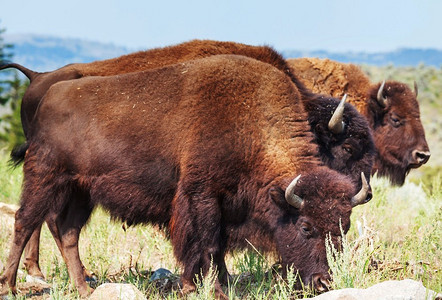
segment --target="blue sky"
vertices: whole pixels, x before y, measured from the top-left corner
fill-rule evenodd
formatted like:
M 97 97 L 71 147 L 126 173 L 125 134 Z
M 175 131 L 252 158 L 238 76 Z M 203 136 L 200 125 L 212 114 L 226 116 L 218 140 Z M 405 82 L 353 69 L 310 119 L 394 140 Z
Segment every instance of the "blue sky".
M 398 1 L 380 0 L 306 0 L 300 1 L 290 0 L 224 0 L 220 1 L 200 0 L 184 0 L 178 1 L 158 0 L 154 1 L 108 0 L 78 0 L 74 1 L 46 0 L 0 0 L 0 28 L 5 28 L 7 34 L 31 33 L 82 39 L 110 43 L 135 49 L 144 49 L 174 44 L 196 38 L 234 41 L 257 45 L 268 44 L 279 50 L 292 49 L 302 50 L 357 51 L 373 52 L 394 50 L 402 47 L 442 49 L 442 0 L 402 0 Z

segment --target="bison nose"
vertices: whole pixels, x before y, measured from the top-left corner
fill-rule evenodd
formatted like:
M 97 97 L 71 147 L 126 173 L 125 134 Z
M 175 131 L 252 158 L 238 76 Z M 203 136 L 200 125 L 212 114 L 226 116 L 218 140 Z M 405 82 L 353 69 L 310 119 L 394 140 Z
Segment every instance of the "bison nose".
M 419 166 L 426 163 L 429 159 L 431 155 L 432 154 L 428 151 L 426 151 L 414 150 L 412 153 L 412 158 L 415 164 L 419 165 Z
M 330 288 L 330 283 L 331 279 L 329 275 L 330 274 L 315 273 L 312 277 L 313 288 L 317 291 L 320 292 L 325 292 L 329 290 Z

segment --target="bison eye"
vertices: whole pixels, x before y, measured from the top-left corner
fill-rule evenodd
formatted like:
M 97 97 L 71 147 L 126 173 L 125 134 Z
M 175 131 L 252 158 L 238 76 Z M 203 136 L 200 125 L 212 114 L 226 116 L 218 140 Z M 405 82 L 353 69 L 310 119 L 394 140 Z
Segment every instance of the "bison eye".
M 391 116 L 390 114 L 390 121 L 393 127 L 399 127 L 401 125 L 401 121 L 397 116 L 392 114 Z
M 312 235 L 313 231 L 313 227 L 308 223 L 304 222 L 302 222 L 300 226 L 301 231 L 304 235 L 308 236 Z

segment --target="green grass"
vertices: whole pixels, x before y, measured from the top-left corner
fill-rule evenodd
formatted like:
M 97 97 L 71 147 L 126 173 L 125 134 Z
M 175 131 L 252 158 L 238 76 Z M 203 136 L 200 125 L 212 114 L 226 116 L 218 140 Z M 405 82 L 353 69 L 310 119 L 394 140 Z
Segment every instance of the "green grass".
M 20 168 L 13 169 L 10 165 L 8 159 L 9 152 L 4 145 L 0 144 L 0 202 L 11 204 L 18 204 L 18 201 L 21 190 L 21 184 L 23 177 L 22 173 Z

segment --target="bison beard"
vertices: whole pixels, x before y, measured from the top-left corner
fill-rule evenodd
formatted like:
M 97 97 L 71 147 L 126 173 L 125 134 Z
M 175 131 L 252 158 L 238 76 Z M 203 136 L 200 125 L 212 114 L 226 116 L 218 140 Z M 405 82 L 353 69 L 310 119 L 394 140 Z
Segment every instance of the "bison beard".
M 277 250 L 285 266 L 296 266 L 304 284 L 312 284 L 318 289 L 329 279 L 324 247 L 325 234 L 340 235 L 340 222 L 346 232 L 349 228 L 351 208 L 365 200 L 366 194 L 354 203 L 355 186 L 350 178 L 322 166 L 298 91 L 285 74 L 269 65 L 244 57 L 220 55 L 150 71 L 110 77 L 92 77 L 58 83 L 51 87 L 42 102 L 32 131 L 24 166 L 24 183 L 20 210 L 16 214 L 15 232 L 6 271 L 1 279 L 14 290 L 18 263 L 24 247 L 35 228 L 46 221 L 66 261 L 70 277 L 83 297 L 89 293 L 78 251 L 78 236 L 95 206 L 102 205 L 115 218 L 132 223 L 152 223 L 169 227 L 175 255 L 184 267 L 182 278 L 185 289 L 192 290 L 194 274 L 206 273 L 211 259 L 222 268 L 224 254 L 231 249 L 247 247 L 246 238 L 263 251 Z M 295 208 L 287 203 L 284 191 L 297 174 L 302 174 L 293 190 L 303 202 Z M 217 295 L 224 295 L 217 284 Z

